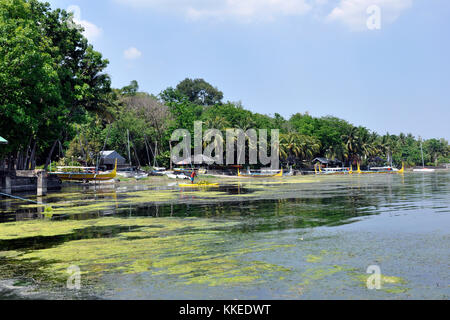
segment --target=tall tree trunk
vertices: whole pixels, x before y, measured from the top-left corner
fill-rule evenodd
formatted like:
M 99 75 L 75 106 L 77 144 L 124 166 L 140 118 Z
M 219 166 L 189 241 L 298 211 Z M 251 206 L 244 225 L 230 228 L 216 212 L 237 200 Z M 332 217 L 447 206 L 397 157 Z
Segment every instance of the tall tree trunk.
M 52 156 L 55 148 L 59 140 L 57 139 L 56 139 L 53 144 L 50 152 L 46 160 L 45 167 L 44 165 L 44 170 L 48 170 L 47 169 L 50 163 L 51 159 Z
M 149 152 L 148 148 L 146 135 L 144 135 L 144 141 L 146 149 L 148 164 L 149 168 L 151 166 L 150 155 L 149 157 Z
M 172 157 L 172 148 L 171 141 L 169 141 L 170 153 L 170 170 L 174 169 L 173 168 Z
M 135 155 L 138 166 L 138 168 L 141 168 L 141 166 L 139 158 L 137 154 L 137 153 L 134 143 L 133 143 L 132 147 Z
M 22 170 L 24 168 L 23 159 L 23 153 L 24 152 L 20 151 L 19 150 L 17 158 L 17 162 L 16 166 L 17 170 Z
M 29 159 L 30 153 L 29 153 L 31 148 L 32 138 L 34 137 L 30 137 L 28 144 L 26 148 L 25 158 L 24 161 L 24 165 L 26 169 Z
M 36 152 L 37 140 L 35 140 L 34 143 L 32 151 L 30 157 L 30 165 L 26 168 L 27 170 L 30 169 L 34 170 L 35 168 L 35 158 Z

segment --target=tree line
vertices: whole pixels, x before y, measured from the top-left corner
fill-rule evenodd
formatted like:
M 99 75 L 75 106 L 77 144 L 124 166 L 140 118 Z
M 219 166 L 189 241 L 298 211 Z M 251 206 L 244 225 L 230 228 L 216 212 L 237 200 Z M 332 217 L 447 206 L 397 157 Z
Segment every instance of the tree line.
M 0 134 L 11 142 L 0 148 L 0 157 L 5 164 L 18 169 L 33 168 L 39 165 L 46 167 L 54 160 L 62 164 L 96 165 L 100 150 L 116 150 L 137 166 L 158 165 L 168 167 L 170 156 L 170 136 L 175 129 L 184 128 L 193 132 L 194 121 L 202 121 L 204 130 L 213 128 L 224 131 L 229 128 L 246 130 L 254 129 L 280 129 L 280 156 L 284 165 L 301 168 L 309 165 L 312 159 L 318 156 L 341 160 L 348 164 L 359 162 L 370 164 L 385 162 L 399 165 L 403 160 L 408 166 L 422 165 L 421 142 L 411 134 L 380 135 L 362 126 L 355 126 L 344 120 L 332 116 L 314 117 L 306 113 L 297 113 L 286 119 L 276 113 L 272 116 L 252 112 L 244 108 L 241 102 L 224 101 L 224 95 L 220 90 L 202 79 L 185 79 L 174 88 L 170 87 L 156 95 L 140 91 L 136 80 L 121 89 L 111 88 L 110 77 L 104 72 L 109 62 L 87 42 L 80 27 L 73 28 L 73 16 L 64 10 L 51 10 L 49 5 L 35 0 L 0 0 Z M 445 139 L 430 139 L 422 142 L 426 165 L 449 163 L 449 145 Z

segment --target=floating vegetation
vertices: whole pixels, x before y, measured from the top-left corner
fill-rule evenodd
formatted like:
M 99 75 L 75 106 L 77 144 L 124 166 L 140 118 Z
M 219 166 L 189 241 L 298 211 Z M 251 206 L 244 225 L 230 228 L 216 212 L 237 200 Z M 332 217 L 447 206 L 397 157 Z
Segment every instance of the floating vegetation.
M 306 256 L 306 261 L 310 263 L 317 263 L 322 261 L 323 257 L 314 255 L 310 255 Z
M 311 286 L 312 283 L 323 280 L 328 277 L 341 272 L 345 271 L 349 271 L 351 269 L 345 268 L 342 266 L 335 265 L 330 267 L 326 267 L 310 268 L 303 272 L 302 275 L 303 282 L 298 285 L 301 287 L 306 287 Z
M 407 281 L 400 277 L 393 276 L 389 276 L 381 274 L 380 276 L 381 284 L 381 288 L 380 290 L 386 293 L 395 294 L 399 294 L 408 292 L 411 288 L 406 287 Z M 370 276 L 370 274 L 355 274 L 355 273 L 351 275 L 360 283 L 360 286 L 366 286 Z
M 30 251 L 8 251 L 0 253 L 0 257 L 35 265 L 39 264 L 39 271 L 55 281 L 62 281 L 67 278 L 67 267 L 74 265 L 79 266 L 85 279 L 92 281 L 97 279 L 107 272 L 111 273 L 118 272 L 126 274 L 133 274 L 147 272 L 155 276 L 176 276 L 178 280 L 186 284 L 206 284 L 212 286 L 250 283 L 256 281 L 261 274 L 290 272 L 288 268 L 261 261 L 249 261 L 242 258 L 246 255 L 264 250 L 279 250 L 286 246 L 266 244 L 252 249 L 232 248 L 225 255 L 222 248 L 227 245 L 224 236 L 225 232 L 237 224 L 233 222 L 213 221 L 206 219 L 150 218 L 132 218 L 128 219 L 110 218 L 97 219 L 99 220 L 53 222 L 49 221 L 32 221 L 21 223 L 8 223 L 0 226 L 0 236 L 1 241 L 16 239 L 24 240 L 23 235 L 30 237 L 41 237 L 40 241 L 45 241 L 45 237 L 75 234 L 79 236 L 85 228 L 100 227 L 120 227 L 121 231 L 105 242 L 105 234 L 91 238 L 75 240 L 69 238 L 61 244 L 47 248 Z M 130 227 L 130 231 L 125 231 L 126 227 Z

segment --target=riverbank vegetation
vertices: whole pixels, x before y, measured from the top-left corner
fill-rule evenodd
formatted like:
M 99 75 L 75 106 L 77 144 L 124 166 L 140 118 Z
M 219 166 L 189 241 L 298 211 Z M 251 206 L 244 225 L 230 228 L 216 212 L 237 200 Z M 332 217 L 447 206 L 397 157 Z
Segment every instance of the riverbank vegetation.
M 285 165 L 307 166 L 312 159 L 319 156 L 342 160 L 347 164 L 361 161 L 366 164 L 384 162 L 398 165 L 403 161 L 409 166 L 422 165 L 419 139 L 411 134 L 392 135 L 388 133 L 381 135 L 361 126 L 356 126 L 344 120 L 331 116 L 316 118 L 301 110 L 287 119 L 278 114 L 264 115 L 247 110 L 240 102 L 225 101 L 223 92 L 202 79 L 185 79 L 175 86 L 153 94 L 139 91 L 139 84 L 132 80 L 130 85 L 119 89 L 111 88 L 110 78 L 105 72 L 108 62 L 93 47 L 83 35 L 81 27 L 74 28 L 73 16 L 64 10 L 52 10 L 49 5 L 35 0 L 1 0 L 0 5 L 0 134 L 8 140 L 9 144 L 0 148 L 0 159 L 4 159 L 3 164 L 20 169 L 33 168 L 40 164 L 47 168 L 52 161 L 68 164 L 95 165 L 101 150 L 114 150 L 131 159 L 134 165 L 143 166 L 154 164 L 169 167 L 169 141 L 173 130 L 183 128 L 193 132 L 194 121 L 202 121 L 204 130 L 212 128 L 224 131 L 228 128 L 251 129 L 280 129 L 280 155 Z M 430 139 L 423 142 L 426 165 L 438 165 L 450 162 L 448 141 L 442 139 Z M 130 152 L 128 152 L 128 129 L 130 140 Z

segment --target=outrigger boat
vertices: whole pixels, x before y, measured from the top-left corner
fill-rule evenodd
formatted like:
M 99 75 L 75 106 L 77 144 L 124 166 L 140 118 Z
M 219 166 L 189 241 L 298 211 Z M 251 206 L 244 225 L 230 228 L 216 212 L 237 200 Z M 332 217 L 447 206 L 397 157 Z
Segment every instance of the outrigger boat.
M 357 171 L 358 174 L 371 174 L 375 173 L 388 174 L 403 174 L 405 171 L 405 166 L 403 162 L 402 164 L 402 168 L 400 169 L 394 168 L 390 166 L 382 167 L 373 167 L 368 169 L 370 170 L 366 171 L 361 171 L 359 162 L 358 164 Z
M 357 166 L 357 170 L 353 172 L 353 165 L 349 168 L 328 168 L 323 170 L 319 165 L 318 167 L 318 171 L 316 166 L 314 167 L 315 171 L 315 174 L 331 175 L 354 174 L 354 173 L 361 174 L 390 174 L 394 173 L 401 174 L 405 172 L 404 162 L 402 165 L 402 167 L 400 170 L 392 167 L 377 167 L 371 168 L 367 171 L 362 171 L 358 162 Z
M 109 172 L 96 172 L 96 167 L 59 167 L 59 169 L 74 169 L 87 170 L 88 172 L 64 172 L 63 171 L 59 172 L 49 173 L 56 176 L 63 181 L 104 181 L 111 180 L 115 178 L 117 174 L 117 160 L 116 158 L 115 166 L 113 170 Z M 93 172 L 89 172 L 89 169 L 95 171 Z
M 351 168 L 328 168 L 322 169 L 320 165 L 316 165 L 314 166 L 315 174 L 332 175 L 340 175 L 351 174 L 353 173 L 353 169 Z
M 282 177 L 283 175 L 283 169 L 281 169 L 279 173 L 275 174 L 254 173 L 246 174 L 241 174 L 240 170 L 238 168 L 238 177 L 245 177 L 250 178 L 248 177 L 261 178 L 279 177 Z
M 205 183 L 203 184 L 179 184 L 179 187 L 186 188 L 192 188 L 209 187 L 215 187 L 219 186 L 219 183 Z

